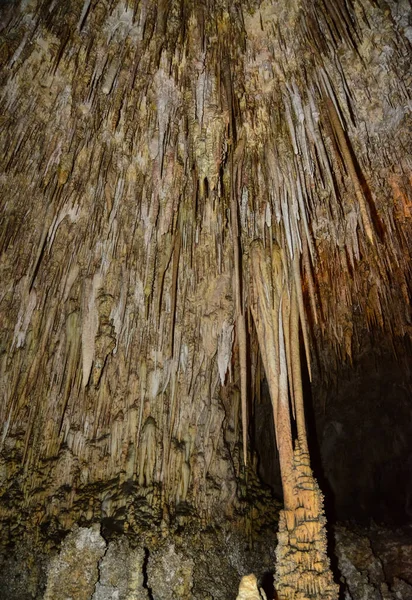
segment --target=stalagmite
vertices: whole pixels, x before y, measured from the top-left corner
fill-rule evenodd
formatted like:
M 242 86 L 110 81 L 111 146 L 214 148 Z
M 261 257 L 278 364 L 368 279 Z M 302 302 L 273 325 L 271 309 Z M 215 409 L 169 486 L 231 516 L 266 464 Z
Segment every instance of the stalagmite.
M 280 513 L 275 581 L 277 595 L 281 600 L 310 599 L 315 594 L 320 598 L 331 600 L 338 598 L 338 587 L 333 581 L 326 545 L 326 520 L 324 515 L 322 494 L 310 468 L 304 411 L 300 357 L 299 328 L 300 317 L 297 287 L 301 282 L 296 280 L 294 267 L 281 258 L 281 251 L 275 247 L 272 252 L 272 272 L 268 271 L 267 252 L 260 243 L 255 241 L 251 249 L 251 267 L 253 284 L 255 288 L 253 313 L 272 400 L 276 399 L 274 406 L 274 415 L 284 499 L 284 510 Z M 288 359 L 291 363 L 287 371 L 283 321 L 291 324 L 286 331 L 290 335 Z M 292 441 L 291 419 L 289 405 L 289 392 L 297 426 L 297 439 Z M 286 295 L 291 299 L 288 303 L 288 314 L 280 308 Z M 275 335 L 275 323 L 278 318 L 280 323 Z M 287 372 L 291 378 L 287 384 Z
M 257 583 L 256 576 L 252 574 L 243 577 L 240 583 L 238 593 L 237 600 L 266 600 L 266 596 L 263 590 L 259 590 Z

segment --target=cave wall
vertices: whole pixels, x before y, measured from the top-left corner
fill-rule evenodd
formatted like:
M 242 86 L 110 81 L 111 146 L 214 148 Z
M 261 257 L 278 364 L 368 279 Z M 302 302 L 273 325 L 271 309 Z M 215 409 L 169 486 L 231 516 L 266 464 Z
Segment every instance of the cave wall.
M 154 535 L 153 531 L 138 535 L 104 537 L 97 523 L 90 527 L 75 527 L 56 548 L 45 547 L 31 539 L 31 545 L 22 545 L 6 556 L 0 552 L 0 592 L 3 600 L 65 600 L 69 597 L 78 600 L 224 600 L 234 598 L 242 575 L 255 571 L 260 581 L 265 581 L 265 571 L 269 574 L 273 568 L 275 540 L 274 534 L 255 538 L 253 547 L 247 544 L 243 533 L 228 529 L 219 531 L 194 528 Z
M 260 384 L 261 365 L 252 318 L 248 253 L 251 241 L 258 239 L 269 249 L 275 241 L 283 249 L 289 267 L 298 256 L 296 277 L 302 289 L 312 350 L 326 346 L 331 353 L 319 353 L 322 373 L 354 355 L 364 328 L 385 330 L 399 336 L 410 335 L 411 162 L 410 7 L 408 3 L 356 1 L 347 3 L 253 2 L 80 2 L 60 3 L 34 1 L 2 5 L 1 84 L 1 298 L 2 339 L 1 354 L 1 520 L 5 539 L 18 537 L 25 528 L 58 536 L 77 523 L 103 522 L 107 526 L 137 532 L 151 522 L 167 528 L 173 519 L 233 519 L 249 529 L 252 510 L 246 499 L 254 480 L 243 467 L 240 379 L 239 306 L 243 306 L 247 327 L 249 415 Z M 235 284 L 237 252 L 242 285 Z

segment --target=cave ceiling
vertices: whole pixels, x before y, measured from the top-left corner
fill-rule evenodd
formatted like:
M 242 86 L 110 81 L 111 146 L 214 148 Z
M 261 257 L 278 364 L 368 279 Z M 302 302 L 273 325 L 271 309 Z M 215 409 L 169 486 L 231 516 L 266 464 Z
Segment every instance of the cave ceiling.
M 1 156 L 0 305 L 2 337 L 0 353 L 2 480 L 12 491 L 2 508 L 2 519 L 12 513 L 14 502 L 29 508 L 33 524 L 59 517 L 66 529 L 81 515 L 90 520 L 97 510 L 110 517 L 128 507 L 128 527 L 137 526 L 130 501 L 117 491 L 132 480 L 161 519 L 165 508 L 189 500 L 199 513 L 207 515 L 231 505 L 247 451 L 247 424 L 260 391 L 263 369 L 255 322 L 256 306 L 286 272 L 293 282 L 300 319 L 301 351 L 308 373 L 320 383 L 356 359 L 364 344 L 400 347 L 407 357 L 411 332 L 412 164 L 411 6 L 406 2 L 357 0 L 349 1 L 142 1 L 62 2 L 33 0 L 20 3 L 2 3 L 0 56 Z M 255 245 L 273 263 L 270 276 L 252 266 Z M 111 484 L 101 493 L 85 492 L 103 480 Z

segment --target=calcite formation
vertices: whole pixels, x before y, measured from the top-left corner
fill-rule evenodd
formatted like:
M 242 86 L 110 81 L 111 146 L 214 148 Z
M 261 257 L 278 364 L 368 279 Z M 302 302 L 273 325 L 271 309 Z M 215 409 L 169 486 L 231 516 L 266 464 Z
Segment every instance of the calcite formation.
M 280 513 L 275 581 L 277 594 L 280 600 L 307 600 L 314 597 L 332 600 L 338 597 L 338 586 L 334 584 L 327 555 L 325 519 L 321 492 L 310 467 L 303 399 L 299 335 L 299 320 L 302 324 L 303 340 L 307 339 L 306 325 L 300 291 L 297 263 L 288 264 L 285 253 L 274 244 L 271 253 L 265 250 L 262 244 L 255 242 L 251 250 L 252 276 L 254 291 L 254 301 L 251 308 L 257 331 L 257 335 L 272 402 L 274 423 L 279 453 L 279 459 L 285 509 Z M 296 423 L 296 436 L 293 440 L 292 415 Z
M 330 600 L 338 597 L 338 586 L 334 583 L 330 567 L 330 562 L 327 554 L 326 521 L 323 509 L 323 499 L 322 494 L 310 468 L 308 452 L 302 452 L 297 442 L 294 452 L 293 461 L 294 478 L 296 483 L 293 490 L 295 498 L 294 507 L 285 507 L 280 514 L 276 560 L 275 586 L 279 600 L 307 600 L 311 598 Z
M 411 336 L 410 298 L 412 227 L 410 5 L 389 0 L 291 0 L 209 0 L 203 3 L 188 0 L 34 1 L 2 4 L 0 16 L 0 169 L 0 308 L 2 337 L 0 359 L 0 449 L 1 521 L 8 544 L 25 531 L 60 536 L 77 524 L 102 523 L 133 535 L 152 524 L 161 533 L 173 522 L 194 519 L 205 525 L 228 520 L 250 532 L 256 509 L 245 501 L 251 490 L 254 451 L 248 431 L 264 372 L 270 383 L 285 500 L 280 536 L 287 530 L 288 544 L 308 530 L 317 548 L 309 564 L 323 564 L 324 538 L 319 492 L 309 473 L 301 388 L 301 348 L 309 374 L 316 354 L 323 374 L 353 355 L 365 330 L 383 330 L 391 340 Z M 307 476 L 310 494 L 297 483 Z
M 266 596 L 263 590 L 259 590 L 256 577 L 254 574 L 250 574 L 243 577 L 240 583 L 238 593 L 237 600 L 266 600 Z
M 106 550 L 106 543 L 100 533 L 99 528 L 77 528 L 67 537 L 61 552 L 50 562 L 47 585 L 43 600 L 65 600 L 70 597 L 79 600 L 90 600 L 93 594 L 99 576 L 98 565 Z

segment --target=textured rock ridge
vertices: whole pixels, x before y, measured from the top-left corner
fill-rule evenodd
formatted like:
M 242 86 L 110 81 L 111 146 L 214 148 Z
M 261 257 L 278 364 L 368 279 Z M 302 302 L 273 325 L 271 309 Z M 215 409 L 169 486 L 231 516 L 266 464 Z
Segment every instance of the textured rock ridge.
M 294 453 L 294 464 L 293 469 L 296 482 L 294 491 L 296 503 L 294 509 L 285 509 L 280 512 L 278 535 L 278 545 L 276 551 L 276 565 L 275 586 L 279 600 L 309 600 L 315 598 L 329 600 L 335 600 L 338 596 L 338 585 L 334 583 L 330 567 L 330 561 L 327 553 L 326 524 L 323 507 L 323 496 L 311 470 L 308 453 L 301 451 L 297 441 Z

